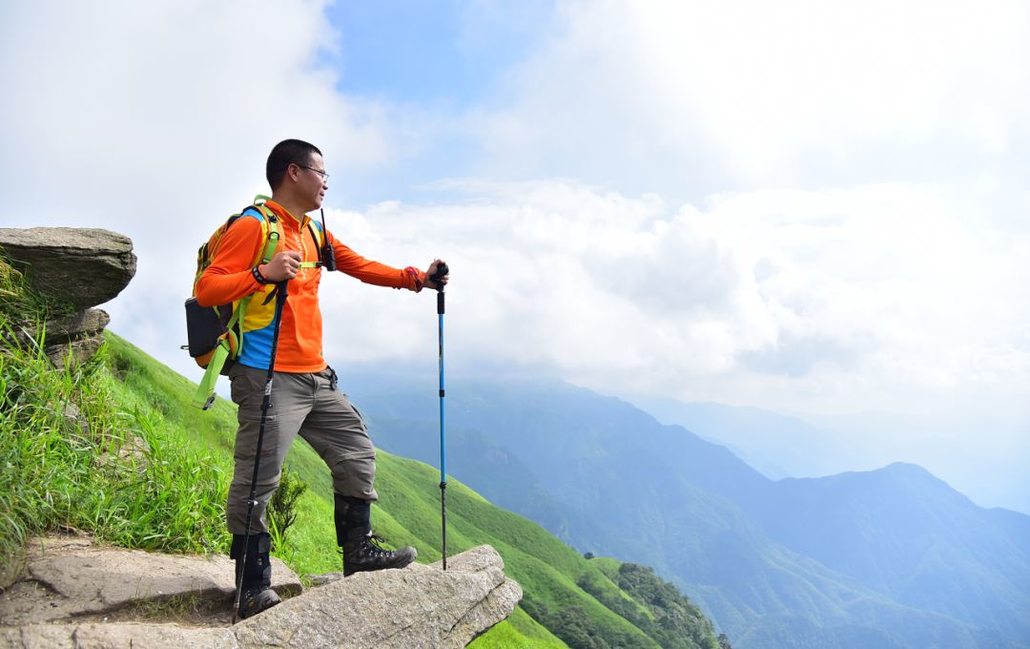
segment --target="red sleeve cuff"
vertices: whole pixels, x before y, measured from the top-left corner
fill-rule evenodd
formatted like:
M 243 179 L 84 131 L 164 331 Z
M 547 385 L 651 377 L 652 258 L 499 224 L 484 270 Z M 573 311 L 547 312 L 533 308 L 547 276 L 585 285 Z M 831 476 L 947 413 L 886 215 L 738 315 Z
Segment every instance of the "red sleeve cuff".
M 420 292 L 424 286 L 425 277 L 423 272 L 414 267 L 410 266 L 404 269 L 414 286 L 413 290 L 416 292 Z

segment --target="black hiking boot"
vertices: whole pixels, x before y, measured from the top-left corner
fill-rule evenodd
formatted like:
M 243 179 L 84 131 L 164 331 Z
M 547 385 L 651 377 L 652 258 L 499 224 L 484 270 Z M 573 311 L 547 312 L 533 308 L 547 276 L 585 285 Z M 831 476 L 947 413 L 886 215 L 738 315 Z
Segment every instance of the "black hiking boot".
M 236 579 L 238 584 L 242 572 L 242 588 L 238 614 L 240 619 L 246 619 L 282 602 L 277 593 L 271 589 L 271 566 L 269 556 L 271 542 L 270 535 L 266 533 L 251 534 L 248 540 L 245 562 L 243 557 L 244 535 L 234 535 L 229 558 L 236 559 Z
M 417 553 L 414 547 L 405 547 L 395 551 L 386 550 L 378 544 L 384 539 L 372 534 L 370 524 L 370 503 L 360 499 L 335 495 L 336 508 L 335 517 L 338 544 L 342 547 L 344 573 L 345 577 L 358 572 L 397 568 L 404 568 L 415 560 Z
M 384 540 L 370 532 L 364 537 L 354 541 L 349 541 L 343 546 L 344 572 L 345 577 L 361 571 L 373 571 L 394 568 L 404 568 L 415 560 L 417 553 L 413 547 L 407 547 L 394 551 L 385 550 L 378 544 Z

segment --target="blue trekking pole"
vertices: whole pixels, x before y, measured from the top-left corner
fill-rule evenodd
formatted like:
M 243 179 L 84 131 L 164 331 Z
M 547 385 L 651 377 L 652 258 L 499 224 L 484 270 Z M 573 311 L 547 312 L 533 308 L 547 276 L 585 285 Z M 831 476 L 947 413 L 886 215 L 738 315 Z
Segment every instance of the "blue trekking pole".
M 440 477 L 441 500 L 443 570 L 447 570 L 446 517 L 446 448 L 445 425 L 445 409 L 444 405 L 445 393 L 444 370 L 444 330 L 445 296 L 443 285 L 439 284 L 439 280 L 448 274 L 449 270 L 446 264 L 441 262 L 430 279 L 437 283 L 438 343 L 439 365 L 439 400 L 440 444 Z

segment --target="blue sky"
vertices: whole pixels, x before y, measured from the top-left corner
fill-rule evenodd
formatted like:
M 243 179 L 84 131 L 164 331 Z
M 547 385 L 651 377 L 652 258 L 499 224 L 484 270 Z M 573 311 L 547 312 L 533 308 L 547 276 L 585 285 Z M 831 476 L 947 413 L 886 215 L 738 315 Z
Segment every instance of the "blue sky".
M 514 66 L 527 57 L 546 32 L 541 28 L 551 20 L 554 3 L 532 0 L 503 8 L 495 2 L 432 2 L 392 1 L 375 3 L 339 2 L 328 5 L 324 13 L 338 33 L 335 46 L 320 52 L 320 61 L 340 74 L 336 88 L 345 95 L 404 109 L 421 119 L 447 121 L 471 111 L 499 105 L 506 93 L 504 78 Z M 349 193 L 356 202 L 372 202 L 413 196 L 425 200 L 424 185 L 445 177 L 463 177 L 475 173 L 475 165 L 482 155 L 480 144 L 471 133 L 453 127 L 442 129 L 421 147 L 410 149 L 384 174 L 379 170 Z M 432 193 L 434 199 L 439 199 L 439 188 Z
M 325 207 L 330 228 L 362 254 L 400 267 L 444 256 L 454 269 L 449 321 L 453 367 L 500 367 L 547 373 L 607 393 L 753 406 L 818 419 L 858 470 L 903 460 L 922 464 L 983 504 L 1030 509 L 1030 335 L 1026 280 L 1030 272 L 1030 20 L 1025 2 L 817 2 L 563 1 L 518 3 L 188 2 L 5 3 L 0 11 L 0 74 L 6 98 L 0 105 L 2 224 L 102 226 L 131 235 L 140 261 L 136 280 L 109 306 L 113 329 L 190 377 L 196 370 L 181 353 L 181 311 L 197 246 L 219 220 L 264 190 L 263 161 L 275 141 L 296 136 L 319 144 L 332 177 Z M 435 358 L 435 316 L 427 296 L 401 295 L 333 276 L 323 286 L 327 354 L 341 367 L 353 362 L 411 363 Z
M 390 1 L 384 3 L 340 2 L 326 7 L 326 17 L 339 31 L 340 48 L 326 57 L 330 64 L 342 73 L 338 88 L 346 94 L 383 98 L 396 103 L 439 105 L 451 110 L 461 110 L 483 101 L 485 93 L 494 88 L 497 76 L 526 56 L 540 35 L 539 24 L 549 18 L 550 3 L 528 1 L 508 8 L 513 11 L 502 11 L 495 3 Z

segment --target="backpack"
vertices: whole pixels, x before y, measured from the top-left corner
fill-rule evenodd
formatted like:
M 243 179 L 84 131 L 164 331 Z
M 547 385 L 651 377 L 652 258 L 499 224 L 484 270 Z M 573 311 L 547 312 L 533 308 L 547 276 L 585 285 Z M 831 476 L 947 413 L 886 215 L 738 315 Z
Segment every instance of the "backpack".
M 257 195 L 252 204 L 227 219 L 198 250 L 197 267 L 193 285 L 193 294 L 185 303 L 188 343 L 183 347 L 205 372 L 193 401 L 193 405 L 204 410 L 209 409 L 215 399 L 215 385 L 219 375 L 226 375 L 242 351 L 243 339 L 242 327 L 248 306 L 257 292 L 246 296 L 235 302 L 209 307 L 202 307 L 196 300 L 196 284 L 214 258 L 225 234 L 236 221 L 245 215 L 257 217 L 261 224 L 264 244 L 259 251 L 253 265 L 267 264 L 275 254 L 281 234 L 279 217 L 265 205 L 268 196 Z M 309 227 L 321 260 L 324 234 L 315 221 L 309 221 Z M 320 267 L 322 262 L 302 262 L 301 267 Z M 272 298 L 274 289 L 270 288 L 265 303 Z

